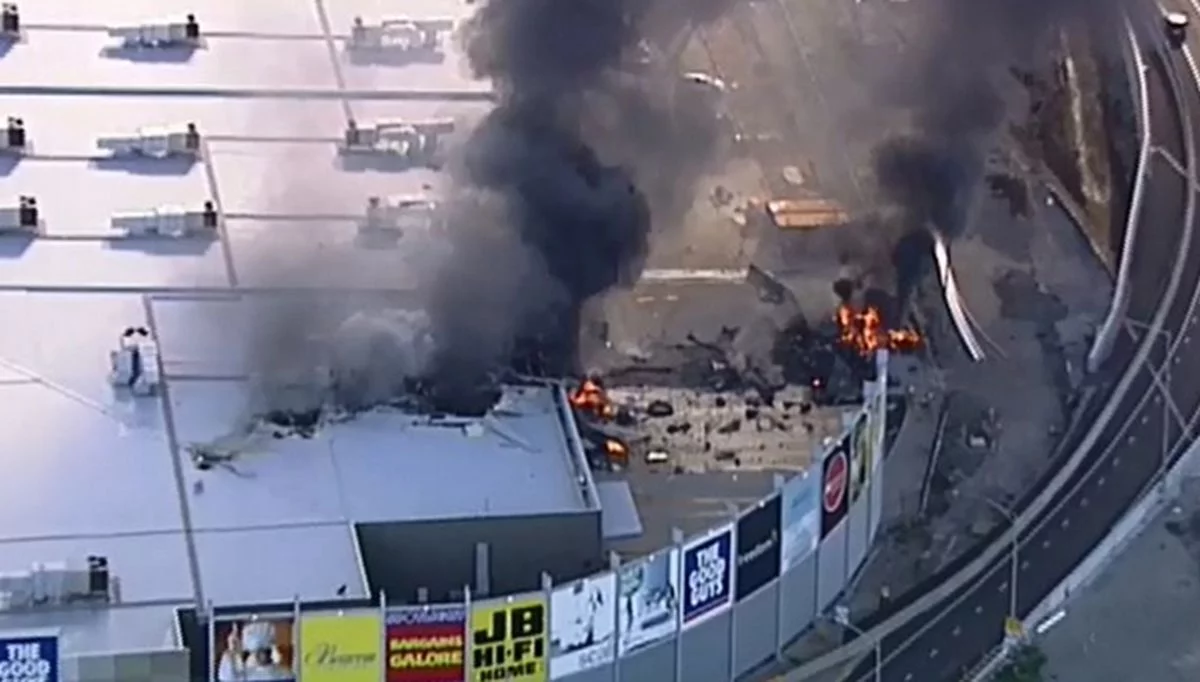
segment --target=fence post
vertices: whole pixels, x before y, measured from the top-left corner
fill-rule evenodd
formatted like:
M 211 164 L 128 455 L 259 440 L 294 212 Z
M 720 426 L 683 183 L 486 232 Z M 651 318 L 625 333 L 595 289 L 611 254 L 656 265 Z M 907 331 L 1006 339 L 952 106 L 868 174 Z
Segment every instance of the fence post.
M 678 591 L 674 616 L 676 625 L 675 636 L 675 667 L 674 676 L 675 682 L 686 682 L 683 678 L 683 651 L 682 640 L 683 636 L 682 625 L 682 615 L 686 590 L 684 583 L 684 563 L 683 548 L 684 536 L 682 531 L 677 528 L 672 528 L 671 533 L 672 545 L 677 553 L 678 559 L 676 569 L 675 581 Z

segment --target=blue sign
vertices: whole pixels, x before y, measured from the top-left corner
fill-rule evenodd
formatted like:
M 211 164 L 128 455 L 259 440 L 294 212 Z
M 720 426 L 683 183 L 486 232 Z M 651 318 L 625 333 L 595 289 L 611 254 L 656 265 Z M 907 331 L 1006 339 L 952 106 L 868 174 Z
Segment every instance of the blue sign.
M 716 533 L 702 538 L 685 547 L 683 553 L 683 588 L 682 619 L 685 626 L 692 625 L 719 614 L 732 604 L 732 587 L 733 565 L 732 557 L 733 531 L 731 526 Z
M 60 682 L 59 640 L 56 635 L 33 636 L 15 634 L 11 635 L 0 635 L 0 682 Z

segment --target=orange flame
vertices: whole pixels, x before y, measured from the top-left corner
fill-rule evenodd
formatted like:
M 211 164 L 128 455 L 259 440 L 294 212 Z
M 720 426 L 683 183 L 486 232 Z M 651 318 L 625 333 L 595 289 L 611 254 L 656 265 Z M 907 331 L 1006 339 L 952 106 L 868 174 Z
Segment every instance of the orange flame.
M 912 351 L 919 347 L 922 339 L 916 331 L 909 329 L 886 329 L 878 308 L 868 307 L 861 311 L 855 311 L 850 305 L 842 304 L 837 309 L 836 317 L 839 333 L 839 342 L 846 347 L 854 349 L 865 356 L 879 350 Z
M 615 416 L 615 410 L 602 386 L 595 379 L 588 378 L 570 395 L 569 401 L 573 408 L 584 413 L 607 421 Z
M 606 455 L 609 461 L 620 464 L 624 464 L 628 462 L 629 454 L 628 449 L 624 444 L 617 440 L 613 439 L 607 439 L 604 444 Z

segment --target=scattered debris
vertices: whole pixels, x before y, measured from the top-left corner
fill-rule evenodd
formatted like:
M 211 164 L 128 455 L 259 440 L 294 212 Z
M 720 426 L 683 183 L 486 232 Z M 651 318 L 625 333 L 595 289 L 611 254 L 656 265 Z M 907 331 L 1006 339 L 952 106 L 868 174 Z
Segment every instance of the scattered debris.
M 662 400 L 654 400 L 649 403 L 646 408 L 646 414 L 651 417 L 660 418 L 671 417 L 674 413 L 674 409 L 670 403 Z
M 1015 217 L 1028 218 L 1031 214 L 1031 202 L 1028 188 L 1025 182 L 1011 175 L 1003 173 L 991 173 L 986 178 L 988 188 L 993 196 L 1004 201 L 1008 204 L 1011 215 Z

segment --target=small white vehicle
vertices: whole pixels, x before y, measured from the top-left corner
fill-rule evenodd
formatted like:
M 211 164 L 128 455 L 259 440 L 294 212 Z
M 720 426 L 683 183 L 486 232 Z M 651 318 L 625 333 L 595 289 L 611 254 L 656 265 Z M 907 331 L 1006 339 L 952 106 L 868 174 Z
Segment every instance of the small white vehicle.
M 37 233 L 40 227 L 40 218 L 37 200 L 31 196 L 20 196 L 15 205 L 8 205 L 0 207 L 0 233 L 16 233 L 33 234 Z
M 352 120 L 345 131 L 340 149 L 343 153 L 356 154 L 381 154 L 408 158 L 416 162 L 430 160 L 437 151 L 440 138 L 455 131 L 455 122 L 451 119 L 435 119 L 433 120 L 404 120 L 378 123 L 371 127 L 360 127 Z
M 117 350 L 110 351 L 110 363 L 109 382 L 115 388 L 128 390 L 135 396 L 144 397 L 156 394 L 161 384 L 158 345 L 146 327 L 127 327 L 118 338 Z
M 390 234 L 398 237 L 409 231 L 428 231 L 436 225 L 438 205 L 436 201 L 417 195 L 405 195 L 389 197 L 369 197 L 364 218 L 359 225 L 359 234 L 365 236 L 371 235 Z
M 14 3 L 4 3 L 0 5 L 0 36 L 10 40 L 14 40 L 20 37 L 21 31 L 21 23 L 18 5 Z
M 1172 11 L 1164 14 L 1164 27 L 1167 38 L 1172 47 L 1179 48 L 1183 46 L 1187 39 L 1187 31 L 1189 23 L 1188 15 L 1182 12 Z
M 120 38 L 124 49 L 162 49 L 192 47 L 198 46 L 200 41 L 200 27 L 193 14 L 188 14 L 184 22 L 156 23 L 108 29 L 108 36 L 116 38 Z
M 198 237 L 210 237 L 216 234 L 219 218 L 212 201 L 207 201 L 201 210 L 189 210 L 177 207 L 163 207 L 141 212 L 117 213 L 111 219 L 111 228 L 130 237 L 162 237 L 175 238 Z
M 406 19 L 384 20 L 376 24 L 366 24 L 361 17 L 355 17 L 347 45 L 349 50 L 382 50 L 402 52 L 424 51 L 435 52 L 442 50 L 442 41 L 444 34 L 452 30 L 455 24 L 451 19 L 428 19 L 424 20 Z
M 22 118 L 9 116 L 6 120 L 4 127 L 0 131 L 0 154 L 18 155 L 23 153 L 27 148 L 28 142 L 25 125 Z
M 194 122 L 178 126 L 156 127 L 141 127 L 132 135 L 100 137 L 97 141 L 97 148 L 111 152 L 114 157 L 125 157 L 138 156 L 156 158 L 179 157 L 196 157 L 200 152 L 201 137 Z

